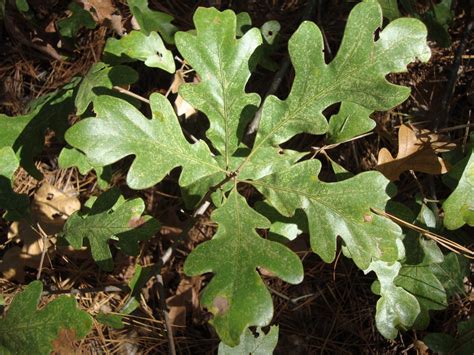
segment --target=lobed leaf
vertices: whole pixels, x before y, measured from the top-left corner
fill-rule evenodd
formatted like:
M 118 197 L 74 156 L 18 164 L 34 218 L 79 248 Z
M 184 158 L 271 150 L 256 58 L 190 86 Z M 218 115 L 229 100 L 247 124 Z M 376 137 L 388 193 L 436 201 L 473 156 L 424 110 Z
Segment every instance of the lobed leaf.
M 201 141 L 195 144 L 188 143 L 184 137 L 176 116 L 168 100 L 160 94 L 151 94 L 150 101 L 153 119 L 147 119 L 132 105 L 122 100 L 108 96 L 100 96 L 95 101 L 94 108 L 97 114 L 97 118 L 88 118 L 72 126 L 66 133 L 66 139 L 69 144 L 85 153 L 92 164 L 99 166 L 109 165 L 129 155 L 135 155 L 134 160 L 127 175 L 127 184 L 134 189 L 142 189 L 150 187 L 159 182 L 174 168 L 180 166 L 184 167 L 180 179 L 180 186 L 186 186 L 207 176 L 218 173 L 224 178 L 225 173 L 213 158 L 206 144 Z
M 63 232 L 65 239 L 76 249 L 80 249 L 83 245 L 83 240 L 88 239 L 93 259 L 98 263 L 99 267 L 110 272 L 113 268 L 112 256 L 108 242 L 111 239 L 117 239 L 119 245 L 124 252 L 130 255 L 138 255 L 138 242 L 147 239 L 159 229 L 159 223 L 150 216 L 141 216 L 145 208 L 143 201 L 138 198 L 125 201 L 120 201 L 120 192 L 116 189 L 111 189 L 99 196 L 95 201 L 89 211 L 85 213 L 76 212 L 69 217 L 64 227 Z
M 92 318 L 84 311 L 78 309 L 74 298 L 65 296 L 60 297 L 47 304 L 42 310 L 37 309 L 43 287 L 41 281 L 32 281 L 21 293 L 17 294 L 10 305 L 9 309 L 6 316 L 0 320 L 0 353 L 5 354 L 50 354 L 53 350 L 53 344 L 60 336 L 60 331 L 67 331 L 74 338 L 80 339 L 86 336 L 92 328 Z
M 160 36 L 155 32 L 151 32 L 147 35 L 139 31 L 133 31 L 119 39 L 109 38 L 104 49 L 104 55 L 115 62 L 127 62 L 137 60 L 143 61 L 148 67 L 160 68 L 170 73 L 174 73 L 176 69 L 173 54 L 171 51 L 166 48 Z
M 148 6 L 148 0 L 127 0 L 130 10 L 140 26 L 140 30 L 147 35 L 151 32 L 154 31 L 158 32 L 167 43 L 172 44 L 174 43 L 174 35 L 178 28 L 172 24 L 173 16 L 167 14 L 159 11 L 153 11 Z
M 60 33 L 63 37 L 74 38 L 82 27 L 89 29 L 93 29 L 96 27 L 96 23 L 90 13 L 82 8 L 77 2 L 73 1 L 68 6 L 68 8 L 72 13 L 70 17 L 57 21 L 57 25 Z
M 356 5 L 349 16 L 341 45 L 335 59 L 329 64 L 325 64 L 322 34 L 316 25 L 310 22 L 303 22 L 291 38 L 289 42 L 290 57 L 295 69 L 295 77 L 289 97 L 283 101 L 273 96 L 269 96 L 264 103 L 260 126 L 256 139 L 254 150 L 266 145 L 276 145 L 284 142 L 299 133 L 305 132 L 315 134 L 327 133 L 328 125 L 322 111 L 332 104 L 340 102 L 351 102 L 364 107 L 369 110 L 387 110 L 404 101 L 410 93 L 409 88 L 392 84 L 386 80 L 387 73 L 406 71 L 406 65 L 418 58 L 423 61 L 428 61 L 431 52 L 426 44 L 426 28 L 419 20 L 404 18 L 393 21 L 381 32 L 378 40 L 374 42 L 374 34 L 382 24 L 381 10 L 377 2 L 367 1 Z
M 260 100 L 259 96 L 254 93 L 249 94 L 245 93 L 245 87 L 250 76 L 249 64 L 251 57 L 255 50 L 262 42 L 261 34 L 258 29 L 254 28 L 246 32 L 240 39 L 236 39 L 236 31 L 237 21 L 234 12 L 229 10 L 221 12 L 213 8 L 198 8 L 193 18 L 197 30 L 197 34 L 182 32 L 176 33 L 176 46 L 185 59 L 197 72 L 201 80 L 199 84 L 186 84 L 181 86 L 179 92 L 192 106 L 206 114 L 210 122 L 210 128 L 206 134 L 216 149 L 224 156 L 224 164 L 229 165 L 231 156 L 237 149 L 242 139 L 247 124 L 255 112 Z
M 185 273 L 192 276 L 210 272 L 214 273 L 214 277 L 202 293 L 201 302 L 202 306 L 207 308 L 213 315 L 211 322 L 214 326 L 221 340 L 229 346 L 234 346 L 239 343 L 242 332 L 249 326 L 265 326 L 271 321 L 273 313 L 271 296 L 256 269 L 262 268 L 288 282 L 294 284 L 301 282 L 303 275 L 303 270 L 301 262 L 297 256 L 285 246 L 262 238 L 255 232 L 255 228 L 267 228 L 271 225 L 267 219 L 252 209 L 234 187 L 224 205 L 214 211 L 211 217 L 219 226 L 217 232 L 211 241 L 204 242 L 191 252 L 186 261 L 184 267 Z
M 341 236 L 345 245 L 345 253 L 362 269 L 366 269 L 372 260 L 396 261 L 403 252 L 401 245 L 401 230 L 396 224 L 371 212 L 371 208 L 378 208 L 383 209 L 389 197 L 386 192 L 388 181 L 379 172 L 366 172 L 340 182 L 332 183 L 321 182 L 317 177 L 321 168 L 321 163 L 316 160 L 309 160 L 298 163 L 287 169 L 257 180 L 248 182 L 254 186 L 265 196 L 266 200 L 282 214 L 286 216 L 292 216 L 296 209 L 302 209 L 307 216 L 312 249 L 326 262 L 332 262 L 335 258 L 337 236 Z
M 127 85 L 136 82 L 138 79 L 138 73 L 133 69 L 127 66 L 120 65 L 114 66 L 109 66 L 101 61 L 93 65 L 81 82 L 75 98 L 75 103 L 78 115 L 82 115 L 87 109 L 90 104 L 98 97 L 104 94 L 104 89 L 112 89 L 113 86 Z
M 407 329 L 413 325 L 420 311 L 420 306 L 415 296 L 414 296 L 402 288 L 395 285 L 394 281 L 398 274 L 402 265 L 398 262 L 391 264 L 378 260 L 372 262 L 368 268 L 363 272 L 367 273 L 371 271 L 375 272 L 380 283 L 380 291 L 381 297 L 377 303 L 376 310 L 376 324 L 377 328 L 382 335 L 389 339 L 394 339 L 397 335 L 399 330 L 403 330 Z

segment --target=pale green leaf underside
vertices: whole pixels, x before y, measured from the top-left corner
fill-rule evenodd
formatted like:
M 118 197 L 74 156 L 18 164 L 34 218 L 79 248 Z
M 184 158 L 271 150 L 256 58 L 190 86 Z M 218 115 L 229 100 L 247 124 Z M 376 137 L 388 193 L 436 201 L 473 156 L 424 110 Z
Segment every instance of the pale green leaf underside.
M 456 188 L 443 204 L 443 209 L 445 213 L 444 220 L 444 224 L 448 229 L 452 230 L 460 228 L 466 223 L 470 226 L 474 226 L 474 150 L 471 150 L 469 159 Z
M 117 57 L 117 60 L 126 62 L 127 61 L 139 60 L 144 62 L 146 66 L 160 68 L 170 73 L 174 73 L 176 68 L 172 52 L 167 49 L 166 48 L 160 36 L 155 32 L 150 32 L 148 36 L 139 31 L 133 31 L 120 39 L 109 38 L 104 49 L 105 56 L 110 55 Z
M 381 7 L 382 8 L 383 16 L 392 21 L 402 16 L 399 10 L 397 0 L 377 0 Z
M 402 288 L 395 285 L 394 281 L 398 274 L 402 265 L 398 262 L 391 264 L 378 260 L 372 262 L 369 267 L 365 272 L 366 273 L 374 270 L 380 283 L 381 291 L 380 289 L 381 297 L 377 303 L 376 310 L 376 324 L 377 328 L 382 335 L 389 339 L 394 339 L 397 335 L 399 330 L 407 329 L 413 325 L 420 311 L 420 306 L 415 296 Z
M 218 349 L 218 355 L 271 355 L 276 347 L 278 340 L 279 326 L 272 326 L 267 334 L 264 333 L 261 328 L 257 328 L 257 332 L 258 336 L 256 338 L 250 329 L 246 329 L 240 338 L 240 342 L 238 346 L 234 347 L 227 346 L 226 344 L 221 342 Z
M 112 256 L 108 242 L 111 238 L 119 240 L 119 245 L 125 246 L 124 251 L 132 251 L 128 254 L 136 254 L 138 247 L 138 242 L 149 237 L 155 233 L 159 227 L 159 224 L 148 216 L 141 216 L 145 208 L 143 201 L 138 198 L 121 202 L 118 190 L 112 189 L 100 195 L 94 203 L 88 213 L 84 215 L 79 212 L 74 213 L 67 221 L 63 230 L 65 239 L 76 249 L 83 247 L 83 240 L 88 239 L 93 259 L 97 262 L 102 269 L 110 272 L 113 268 Z M 134 248 L 132 242 L 136 245 Z
M 161 35 L 165 42 L 172 44 L 174 43 L 174 35 L 178 28 L 171 23 L 173 17 L 163 12 L 151 10 L 148 6 L 148 0 L 127 0 L 130 10 L 140 26 L 140 30 L 146 34 L 148 34 L 153 31 L 157 32 Z
M 0 320 L 0 354 L 43 354 L 47 355 L 51 353 L 53 349 L 53 341 L 58 338 L 60 330 L 69 330 L 73 331 L 77 339 L 85 337 L 91 329 L 92 325 L 92 318 L 85 312 L 77 308 L 76 302 L 74 298 L 65 296 L 60 297 L 47 304 L 42 310 L 36 310 L 38 305 L 43 287 L 41 281 L 34 281 L 27 286 L 22 292 L 15 296 L 8 310 L 6 317 Z
M 426 43 L 426 29 L 422 22 L 415 19 L 404 18 L 391 22 L 380 34 L 380 38 L 374 43 L 374 33 L 382 24 L 381 10 L 377 2 L 364 2 L 355 6 L 349 16 L 342 42 L 336 57 L 327 65 L 324 60 L 323 36 L 317 26 L 311 22 L 303 22 L 289 41 L 290 57 L 296 73 L 291 91 L 287 99 L 283 101 L 273 96 L 269 96 L 264 104 L 260 126 L 254 150 L 263 145 L 276 145 L 286 141 L 296 134 L 303 132 L 322 134 L 328 130 L 328 125 L 322 111 L 332 104 L 340 102 L 351 102 L 372 110 L 387 110 L 404 101 L 410 93 L 409 88 L 389 83 L 385 77 L 391 72 L 406 71 L 406 65 L 418 58 L 426 62 L 430 56 L 430 50 Z
M 208 147 L 201 141 L 195 144 L 188 143 L 184 137 L 176 115 L 168 100 L 162 94 L 151 94 L 150 101 L 153 119 L 147 119 L 134 107 L 123 100 L 108 96 L 100 96 L 95 100 L 94 109 L 97 114 L 97 118 L 88 118 L 72 126 L 66 133 L 66 139 L 69 144 L 85 153 L 92 164 L 99 166 L 109 165 L 129 155 L 134 155 L 135 157 L 127 175 L 127 183 L 131 188 L 138 189 L 148 188 L 159 182 L 174 168 L 180 166 L 184 167 L 180 179 L 180 186 L 186 186 L 207 176 L 217 173 L 221 173 L 224 179 L 225 174 L 212 157 Z
M 180 93 L 192 106 L 206 114 L 210 122 L 210 128 L 207 135 L 215 147 L 225 158 L 225 163 L 229 163 L 230 157 L 236 150 L 242 137 L 247 124 L 255 112 L 256 107 L 260 102 L 260 98 L 256 93 L 249 94 L 245 93 L 245 86 L 250 76 L 249 63 L 250 58 L 255 50 L 262 42 L 261 34 L 257 28 L 253 28 L 245 33 L 242 38 L 236 40 L 236 16 L 232 11 L 228 10 L 221 12 L 213 8 L 198 8 L 194 15 L 194 21 L 197 31 L 196 35 L 180 31 L 176 35 L 176 45 L 183 57 L 196 71 L 199 75 L 201 82 L 197 84 L 187 84 L 180 87 Z
M 307 214 L 312 249 L 326 262 L 331 262 L 335 259 L 337 235 L 341 237 L 344 241 L 348 254 L 361 269 L 366 269 L 372 260 L 378 259 L 390 262 L 398 259 L 403 250 L 400 245 L 401 231 L 399 227 L 388 219 L 378 216 L 371 212 L 371 208 L 384 209 L 386 202 L 389 198 L 386 192 L 388 181 L 379 172 L 366 172 L 340 182 L 332 183 L 321 182 L 317 177 L 321 168 L 321 163 L 316 160 L 309 160 L 296 164 L 288 169 L 249 183 L 255 186 L 266 198 L 269 203 L 285 216 L 292 216 L 296 209 L 302 209 Z
M 234 188 L 224 205 L 213 212 L 212 218 L 219 226 L 216 234 L 211 241 L 204 242 L 191 252 L 185 262 L 184 269 L 187 275 L 197 275 L 210 272 L 214 274 L 210 283 L 202 293 L 201 304 L 215 315 L 211 321 L 222 341 L 231 346 L 237 345 L 243 330 L 249 326 L 265 326 L 271 321 L 273 313 L 271 296 L 257 271 L 258 266 L 263 268 L 287 282 L 295 284 L 301 282 L 303 275 L 303 270 L 301 262 L 295 254 L 283 245 L 262 238 L 256 233 L 255 228 L 267 228 L 271 225 L 267 219 L 249 207 L 246 201 Z

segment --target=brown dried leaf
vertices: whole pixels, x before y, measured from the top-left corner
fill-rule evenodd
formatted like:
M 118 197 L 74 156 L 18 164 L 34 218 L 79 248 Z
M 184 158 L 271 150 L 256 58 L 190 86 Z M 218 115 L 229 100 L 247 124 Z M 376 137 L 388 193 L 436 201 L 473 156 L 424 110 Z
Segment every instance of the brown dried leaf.
M 60 329 L 60 330 L 56 339 L 52 341 L 53 349 L 53 354 L 57 354 L 61 355 L 62 354 L 66 355 L 67 354 L 71 354 L 75 353 L 75 342 L 77 341 L 75 329 Z
M 203 277 L 194 277 L 190 278 L 186 277 L 180 281 L 175 295 L 168 298 L 166 302 L 169 309 L 169 318 L 174 331 L 177 328 L 184 328 L 186 325 L 186 313 L 189 311 L 194 313 L 199 310 L 199 292 Z
M 122 16 L 116 13 L 117 10 L 112 0 L 79 0 L 83 5 L 84 9 L 90 13 L 95 21 L 99 24 L 104 24 L 115 30 L 121 37 L 124 33 L 124 29 L 122 23 Z
M 379 152 L 377 169 L 391 181 L 399 180 L 399 175 L 406 171 L 412 170 L 429 174 L 445 174 L 448 170 L 448 164 L 440 157 L 436 156 L 436 151 L 444 151 L 447 149 L 452 149 L 453 145 L 443 142 L 438 135 L 426 130 L 416 132 L 406 125 L 402 125 L 399 130 L 398 141 L 399 144 L 397 158 L 393 158 L 391 154 L 386 148 L 382 148 Z

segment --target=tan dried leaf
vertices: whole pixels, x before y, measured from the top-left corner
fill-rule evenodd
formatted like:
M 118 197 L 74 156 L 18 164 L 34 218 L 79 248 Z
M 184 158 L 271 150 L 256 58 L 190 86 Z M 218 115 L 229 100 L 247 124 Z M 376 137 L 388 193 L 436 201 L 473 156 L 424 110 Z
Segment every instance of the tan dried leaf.
M 31 221 L 24 220 L 15 222 L 11 224 L 8 234 L 8 238 L 16 243 L 22 242 L 22 247 L 16 246 L 12 247 L 6 251 L 0 263 L 0 270 L 7 279 L 14 279 L 21 282 L 24 278 L 24 267 L 38 268 L 43 250 L 48 250 L 48 254 L 51 258 L 54 253 L 53 247 L 56 241 L 56 233 L 60 232 L 68 216 L 80 209 L 80 201 L 75 197 L 64 193 L 48 183 L 44 183 L 35 193 L 30 207 L 32 217 Z M 42 233 L 44 232 L 45 236 L 46 245 L 44 245 Z
M 453 149 L 453 145 L 442 141 L 439 136 L 426 130 L 417 132 L 405 125 L 402 125 L 399 130 L 398 139 L 398 153 L 395 159 L 386 148 L 382 148 L 379 152 L 377 169 L 391 181 L 396 181 L 403 172 L 411 170 L 431 174 L 443 174 L 447 172 L 449 168 L 448 164 L 440 157 L 436 155 L 436 151 L 444 151 L 447 149 Z
M 178 94 L 175 100 L 174 107 L 175 105 L 176 112 L 178 116 L 184 115 L 186 119 L 198 112 L 193 107 Z M 186 76 L 183 69 L 178 69 L 174 75 L 174 79 L 170 87 L 171 93 L 177 94 L 180 86 L 187 81 L 184 80 Z

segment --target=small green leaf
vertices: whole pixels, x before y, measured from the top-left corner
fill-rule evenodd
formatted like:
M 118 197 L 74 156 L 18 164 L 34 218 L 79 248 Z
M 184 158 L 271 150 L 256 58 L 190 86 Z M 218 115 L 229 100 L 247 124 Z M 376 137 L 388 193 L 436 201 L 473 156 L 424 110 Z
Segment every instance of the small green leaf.
M 97 314 L 95 318 L 97 321 L 104 325 L 111 327 L 115 329 L 123 329 L 125 326 L 122 319 L 122 316 L 121 316 L 117 314 L 107 314 L 101 312 L 101 313 Z
M 97 262 L 102 269 L 110 272 L 113 268 L 112 256 L 108 242 L 111 239 L 117 239 L 119 245 L 124 252 L 132 255 L 137 255 L 139 241 L 147 239 L 159 229 L 159 223 L 150 216 L 141 216 L 145 208 L 143 201 L 138 198 L 126 201 L 120 200 L 120 192 L 116 189 L 111 189 L 99 196 L 90 209 L 85 213 L 76 212 L 69 217 L 63 229 L 64 237 L 76 250 L 83 246 L 83 240 L 88 239 L 90 246 L 93 259 Z
M 371 131 L 376 125 L 374 121 L 368 116 L 373 112 L 371 110 L 350 102 L 342 102 L 339 112 L 330 118 L 328 129 L 328 143 L 340 143 L 367 132 Z
M 401 231 L 399 227 L 388 219 L 378 216 L 371 212 L 371 207 L 383 209 L 389 197 L 385 191 L 389 182 L 379 172 L 366 172 L 349 179 L 334 183 L 321 182 L 317 177 L 321 168 L 321 163 L 316 160 L 309 160 L 296 164 L 292 167 L 255 181 L 248 181 L 264 195 L 269 203 L 285 216 L 292 216 L 295 210 L 299 208 L 304 210 L 307 215 L 312 249 L 326 262 L 332 262 L 335 258 L 338 235 L 344 240 L 347 253 L 361 269 L 366 269 L 372 259 L 379 259 L 389 262 L 397 261 L 403 250 L 400 245 Z
M 82 8 L 77 2 L 74 1 L 69 4 L 68 9 L 73 13 L 70 17 L 60 20 L 57 23 L 60 34 L 64 37 L 71 38 L 75 38 L 79 30 L 83 27 L 89 29 L 93 29 L 96 27 L 96 23 L 90 13 Z
M 231 347 L 221 342 L 218 349 L 218 355 L 271 355 L 276 347 L 278 340 L 279 326 L 272 326 L 267 334 L 264 333 L 261 328 L 257 328 L 257 337 L 247 328 L 241 337 L 239 345 L 235 347 Z
M 83 79 L 77 92 L 75 103 L 78 115 L 82 115 L 87 109 L 90 103 L 94 101 L 99 96 L 104 93 L 104 89 L 112 89 L 113 86 L 127 85 L 136 82 L 138 79 L 138 73 L 130 67 L 122 65 L 110 66 L 104 63 L 100 62 L 94 64 Z
M 15 296 L 10 306 L 6 316 L 0 320 L 0 353 L 5 354 L 50 354 L 53 350 L 53 343 L 60 335 L 60 331 L 67 331 L 77 339 L 83 338 L 88 334 L 92 327 L 92 317 L 85 312 L 77 308 L 75 299 L 71 297 L 62 296 L 49 303 L 41 310 L 37 309 L 43 287 L 41 281 L 32 281 L 22 292 Z
M 268 220 L 248 206 L 247 201 L 234 189 L 223 206 L 215 210 L 211 217 L 219 226 L 216 234 L 211 241 L 204 242 L 191 252 L 186 261 L 184 267 L 185 273 L 192 276 L 210 272 L 214 273 L 214 277 L 202 293 L 201 304 L 205 307 L 214 315 L 211 321 L 223 342 L 231 347 L 238 344 L 243 331 L 249 326 L 266 326 L 272 320 L 273 310 L 271 296 L 257 271 L 258 267 L 262 268 L 287 282 L 294 284 L 301 282 L 303 275 L 303 270 L 301 262 L 297 256 L 285 246 L 262 238 L 255 232 L 255 228 L 267 228 L 271 225 Z
M 66 132 L 66 139 L 69 144 L 85 153 L 92 164 L 99 166 L 109 165 L 129 155 L 136 155 L 127 176 L 127 182 L 130 187 L 136 189 L 143 189 L 152 186 L 160 181 L 174 168 L 180 166 L 184 167 L 180 179 L 180 186 L 186 186 L 205 177 L 219 172 L 224 179 L 226 174 L 217 164 L 205 143 L 201 141 L 195 144 L 188 143 L 184 137 L 177 118 L 170 103 L 162 94 L 151 94 L 150 101 L 153 116 L 151 120 L 143 116 L 135 107 L 123 100 L 108 96 L 100 96 L 95 100 L 94 109 L 98 117 L 85 119 L 77 123 Z
M 29 9 L 29 5 L 27 1 L 28 0 L 15 0 L 15 3 L 18 10 L 22 12 L 28 12 L 30 8 Z
M 167 50 L 160 36 L 155 32 L 150 32 L 148 36 L 139 31 L 133 31 L 120 39 L 110 38 L 108 39 L 104 50 L 104 54 L 106 58 L 110 57 L 113 62 L 127 62 L 137 60 L 143 61 L 148 67 L 160 68 L 170 73 L 174 73 L 176 68 L 172 51 Z
M 224 157 L 224 164 L 229 167 L 231 156 L 237 149 L 243 137 L 246 126 L 255 112 L 260 100 L 259 96 L 255 93 L 247 94 L 244 89 L 250 76 L 249 61 L 256 48 L 262 43 L 261 35 L 258 29 L 254 28 L 246 32 L 242 38 L 236 40 L 236 17 L 233 11 L 228 10 L 221 12 L 213 8 L 198 8 L 193 18 L 197 31 L 196 35 L 185 32 L 177 32 L 176 37 L 176 46 L 185 59 L 196 71 L 199 75 L 201 82 L 197 84 L 185 84 L 180 87 L 179 92 L 187 102 L 197 109 L 205 113 L 209 119 L 210 125 L 207 135 L 215 147 Z
M 174 35 L 178 28 L 170 23 L 174 18 L 168 14 L 158 11 L 154 11 L 149 8 L 147 0 L 127 0 L 130 10 L 138 23 L 142 32 L 148 35 L 150 32 L 155 31 L 161 35 L 164 41 L 170 44 L 174 44 Z
M 27 195 L 22 194 L 20 195 L 15 193 L 12 188 L 12 179 L 15 172 L 19 166 L 19 162 L 12 148 L 10 147 L 0 148 L 0 208 L 7 211 L 3 217 L 7 220 L 18 220 L 24 218 L 28 215 L 29 200 Z
M 474 149 L 471 149 L 469 158 L 456 188 L 446 200 L 443 204 L 443 209 L 445 213 L 444 218 L 444 224 L 446 228 L 452 230 L 460 228 L 466 223 L 470 226 L 474 226 L 474 154 Z
M 363 272 L 367 273 L 371 271 L 375 272 L 380 283 L 380 291 L 381 297 L 377 303 L 376 310 L 376 324 L 377 328 L 382 335 L 389 339 L 394 339 L 397 335 L 399 330 L 403 330 L 407 329 L 413 325 L 420 311 L 420 306 L 416 298 L 404 289 L 395 285 L 394 281 L 398 274 L 401 268 L 401 264 L 397 262 L 391 264 L 378 260 L 372 262 L 368 268 Z
M 439 353 L 446 353 L 460 355 L 472 355 L 474 347 L 474 338 L 472 335 L 474 331 L 474 318 L 471 317 L 470 320 L 459 322 L 457 328 L 457 334 L 455 338 L 449 335 L 440 333 L 432 333 L 427 335 L 423 340 L 429 347 L 432 350 Z

